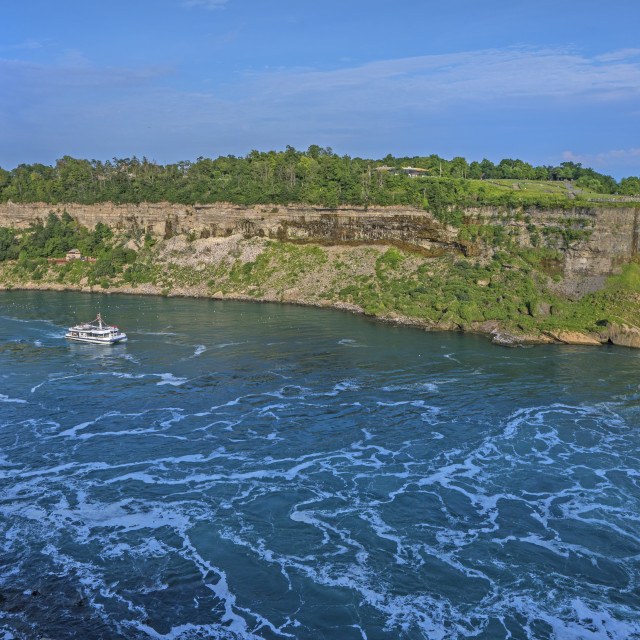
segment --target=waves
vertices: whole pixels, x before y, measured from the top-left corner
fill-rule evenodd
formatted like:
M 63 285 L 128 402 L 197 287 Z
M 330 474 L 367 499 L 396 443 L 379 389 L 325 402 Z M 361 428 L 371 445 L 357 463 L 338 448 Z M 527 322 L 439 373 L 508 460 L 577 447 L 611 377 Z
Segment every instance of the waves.
M 0 636 L 28 637 L 40 634 L 57 638 L 512 638 L 629 638 L 640 632 L 636 589 L 640 575 L 640 472 L 637 393 L 626 354 L 614 371 L 594 354 L 587 366 L 610 386 L 598 392 L 573 378 L 572 363 L 543 349 L 511 352 L 455 337 L 443 346 L 441 337 L 359 326 L 358 349 L 345 349 L 354 334 L 328 324 L 320 338 L 274 335 L 195 335 L 189 343 L 130 342 L 120 354 L 108 350 L 95 358 L 73 350 L 40 366 L 25 355 L 3 369 L 0 421 L 0 530 L 3 565 L 12 568 L 0 577 Z M 310 311 L 297 310 L 298 327 Z
M 617 449 L 628 434 L 619 415 L 617 430 L 611 431 L 612 412 L 558 404 L 519 410 L 504 419 L 498 432 L 469 446 L 389 432 L 382 415 L 372 422 L 373 404 L 362 403 L 357 413 L 366 418 L 369 440 L 340 433 L 317 451 L 317 445 L 285 456 L 269 437 L 273 433 L 291 447 L 291 426 L 281 425 L 288 415 L 341 410 L 326 400 L 328 394 L 283 387 L 263 397 L 245 397 L 193 414 L 170 408 L 136 414 L 109 413 L 41 437 L 69 442 L 96 438 L 112 447 L 133 446 L 139 436 L 173 438 L 183 454 L 142 456 L 121 463 L 95 448 L 93 458 L 3 473 L 15 483 L 12 497 L 31 496 L 21 506 L 3 510 L 31 540 L 52 531 L 56 540 L 44 548 L 53 565 L 81 583 L 92 606 L 109 626 L 116 617 L 126 636 L 137 631 L 150 637 L 215 637 L 223 624 L 241 637 L 262 637 L 267 628 L 274 637 L 312 637 L 323 619 L 305 608 L 305 593 L 313 586 L 317 598 L 352 612 L 348 626 L 367 637 L 377 627 L 385 636 L 429 637 L 486 632 L 493 628 L 500 638 L 519 629 L 538 629 L 531 637 L 552 637 L 591 625 L 615 634 L 636 626 L 602 603 L 611 588 L 632 590 L 640 542 L 635 514 L 627 505 L 638 498 L 623 487 L 636 488 L 635 457 L 621 467 Z M 203 588 L 211 592 L 216 613 L 187 605 L 189 622 L 171 626 L 154 618 L 147 598 L 183 590 L 168 587 L 171 574 L 191 577 L 200 602 Z M 299 614 L 288 622 L 270 606 L 260 607 L 246 592 L 244 580 L 257 577 Z M 105 587 L 111 571 L 124 571 L 123 561 L 146 566 L 140 588 L 129 586 L 124 597 Z M 416 419 L 424 414 L 424 403 L 407 402 Z M 269 434 L 262 433 L 258 420 L 274 419 Z M 300 427 L 308 439 L 319 422 Z M 357 621 L 354 611 L 366 611 L 367 625 Z M 141 615 L 118 613 L 118 602 Z M 83 548 L 93 549 L 89 559 L 80 560 Z M 287 399 L 287 403 L 272 404 L 273 395 Z M 576 575 L 589 580 L 570 586 Z M 377 409 L 394 413 L 398 404 Z M 598 624 L 585 611 L 598 612 Z M 350 387 L 343 398 L 360 393 Z M 71 545 L 70 553 L 60 554 L 63 545 Z M 185 435 L 184 425 L 196 428 Z

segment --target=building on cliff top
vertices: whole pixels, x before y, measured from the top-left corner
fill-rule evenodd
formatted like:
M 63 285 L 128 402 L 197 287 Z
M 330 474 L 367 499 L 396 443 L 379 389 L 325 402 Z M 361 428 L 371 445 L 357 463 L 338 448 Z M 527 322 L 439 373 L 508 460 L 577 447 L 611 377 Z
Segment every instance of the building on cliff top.
M 428 169 L 419 168 L 413 167 L 402 167 L 403 172 L 410 177 L 426 177 L 429 171 Z M 377 171 L 388 171 L 391 175 L 395 175 L 399 172 L 393 167 L 385 166 L 381 166 L 376 168 Z

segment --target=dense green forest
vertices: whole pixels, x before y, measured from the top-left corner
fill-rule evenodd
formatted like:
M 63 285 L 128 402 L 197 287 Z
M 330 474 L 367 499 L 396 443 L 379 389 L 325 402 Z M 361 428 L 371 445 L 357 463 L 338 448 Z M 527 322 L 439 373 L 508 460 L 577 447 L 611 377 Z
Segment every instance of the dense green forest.
M 572 182 L 571 198 L 580 198 L 595 194 L 634 195 L 640 193 L 640 179 L 634 176 L 619 181 L 573 162 L 564 162 L 559 166 L 533 166 L 520 160 L 504 159 L 497 165 L 486 159 L 469 163 L 462 156 L 447 160 L 438 156 L 397 158 L 390 156 L 377 160 L 339 156 L 330 149 L 312 145 L 304 152 L 288 146 L 285 151 L 252 152 L 244 157 L 226 156 L 215 159 L 200 158 L 196 161 L 161 165 L 144 158 L 116 158 L 105 162 L 64 156 L 53 166 L 38 164 L 22 164 L 10 171 L 0 169 L 0 201 L 92 204 L 102 202 L 124 203 L 167 202 L 186 204 L 224 202 L 242 205 L 304 203 L 328 207 L 344 205 L 367 206 L 409 205 L 443 211 L 453 204 L 463 206 L 474 204 L 560 206 L 567 205 L 566 193 L 562 196 L 552 189 L 506 189 L 494 180 Z M 410 177 L 405 171 L 407 167 L 424 169 L 419 178 Z
M 135 263 L 138 253 L 132 249 L 128 249 L 114 241 L 113 232 L 108 226 L 99 221 L 92 231 L 79 224 L 65 211 L 60 217 L 51 211 L 45 223 L 38 221 L 31 224 L 27 229 L 20 232 L 10 228 L 0 227 L 0 263 L 8 261 L 16 261 L 19 268 L 33 280 L 40 280 L 48 268 L 48 258 L 62 258 L 70 249 L 79 249 L 81 254 L 96 257 L 95 262 L 83 266 L 78 260 L 73 260 L 61 267 L 60 275 L 62 279 L 71 271 L 82 271 L 93 282 L 122 273 L 126 266 Z M 130 281 L 136 272 L 135 267 L 129 267 L 124 276 L 125 281 Z M 145 239 L 145 246 L 152 246 L 155 241 L 148 235 Z

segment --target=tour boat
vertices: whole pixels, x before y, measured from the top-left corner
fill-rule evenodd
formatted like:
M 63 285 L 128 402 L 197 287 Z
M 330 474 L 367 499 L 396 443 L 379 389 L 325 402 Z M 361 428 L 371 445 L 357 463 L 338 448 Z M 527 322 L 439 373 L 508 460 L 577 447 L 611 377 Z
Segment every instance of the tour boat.
M 117 326 L 112 326 L 105 323 L 99 313 L 94 321 L 71 326 L 66 334 L 66 338 L 70 340 L 99 344 L 113 344 L 126 341 L 127 337 L 126 334 L 120 331 Z

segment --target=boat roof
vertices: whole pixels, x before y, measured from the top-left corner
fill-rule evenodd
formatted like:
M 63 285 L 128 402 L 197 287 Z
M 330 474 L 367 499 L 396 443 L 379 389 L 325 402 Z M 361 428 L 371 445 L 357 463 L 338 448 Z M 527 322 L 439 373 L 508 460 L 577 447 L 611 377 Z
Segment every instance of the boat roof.
M 74 329 L 93 330 L 93 331 L 100 330 L 108 331 L 117 327 L 107 324 L 102 318 L 100 313 L 98 313 L 97 317 L 93 320 L 89 322 L 79 323 L 70 328 Z

